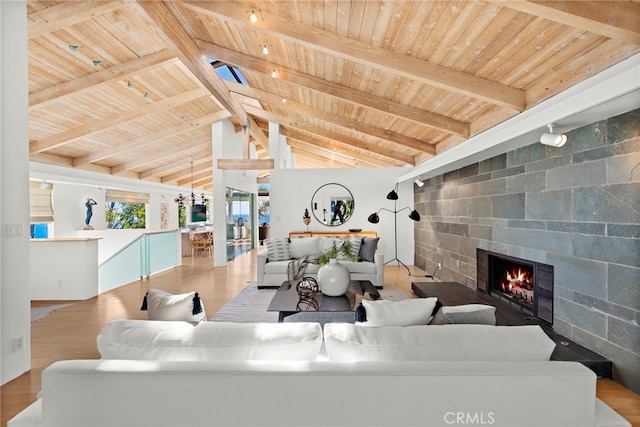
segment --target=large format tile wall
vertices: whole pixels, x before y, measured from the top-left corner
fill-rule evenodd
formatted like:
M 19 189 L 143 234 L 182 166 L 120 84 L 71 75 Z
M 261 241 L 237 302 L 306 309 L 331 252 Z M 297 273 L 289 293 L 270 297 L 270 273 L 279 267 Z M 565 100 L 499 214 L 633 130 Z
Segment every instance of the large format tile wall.
M 640 394 L 640 109 L 569 132 L 566 146 L 557 148 L 536 143 L 452 172 L 429 179 L 422 188 L 416 188 L 415 204 L 422 217 L 415 229 L 415 264 L 431 273 L 439 261 L 444 268 L 435 275 L 441 280 L 461 282 L 475 289 L 476 279 L 476 247 L 553 265 L 555 270 L 554 330 L 613 360 L 616 379 Z

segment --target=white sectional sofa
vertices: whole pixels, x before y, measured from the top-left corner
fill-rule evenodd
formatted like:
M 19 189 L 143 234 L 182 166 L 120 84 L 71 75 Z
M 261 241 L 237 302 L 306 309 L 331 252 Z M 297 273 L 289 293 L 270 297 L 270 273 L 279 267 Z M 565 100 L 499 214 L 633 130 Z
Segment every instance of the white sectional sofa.
M 274 260 L 269 255 L 268 251 L 263 251 L 257 254 L 257 281 L 258 287 L 279 287 L 284 281 L 288 280 L 288 268 L 291 261 L 307 256 L 318 255 L 329 248 L 337 239 L 326 237 L 293 238 L 289 243 L 289 258 Z M 355 262 L 348 260 L 339 260 L 344 265 L 350 270 L 352 280 L 369 280 L 378 288 L 384 288 L 384 254 L 377 250 L 369 260 L 359 260 Z M 317 264 L 308 264 L 303 275 L 316 278 L 319 267 Z
M 621 427 L 631 425 L 595 397 L 596 375 L 580 363 L 548 361 L 554 344 L 538 326 L 498 327 L 483 325 L 458 325 L 406 327 L 368 327 L 350 324 L 326 324 L 323 331 L 317 323 L 242 324 L 218 323 L 151 322 L 122 320 L 108 325 L 97 340 L 104 359 L 56 362 L 43 371 L 41 397 L 7 424 L 11 427 L 33 427 L 244 426 L 341 426 L 407 426 L 488 425 L 506 427 Z M 320 350 L 323 335 L 326 352 Z

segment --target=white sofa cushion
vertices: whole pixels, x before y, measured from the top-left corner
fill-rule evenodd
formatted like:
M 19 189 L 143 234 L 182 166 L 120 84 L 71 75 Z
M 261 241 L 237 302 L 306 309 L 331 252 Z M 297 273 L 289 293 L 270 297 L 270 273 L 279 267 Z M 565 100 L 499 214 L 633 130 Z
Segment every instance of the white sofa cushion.
M 427 325 L 431 317 L 438 298 L 432 297 L 430 298 L 424 298 L 410 299 L 398 301 L 384 300 L 371 301 L 367 300 L 361 300 L 366 312 L 366 322 L 359 322 L 358 325 L 371 326 L 398 326 Z
M 172 294 L 162 290 L 154 289 L 149 289 L 146 296 L 148 319 L 151 320 L 174 321 L 186 321 L 199 322 L 208 320 L 206 314 L 202 300 L 199 301 L 201 308 L 200 312 L 193 314 L 194 306 L 194 299 L 197 295 L 196 291 L 182 294 Z
M 493 306 L 481 304 L 465 304 L 467 305 L 453 306 L 443 306 L 437 312 L 429 324 L 432 325 L 457 324 L 479 324 L 494 325 L 496 324 L 496 320 L 495 316 L 496 308 Z
M 325 345 L 329 359 L 333 361 L 392 361 L 396 360 L 419 361 L 548 361 L 556 345 L 538 325 L 516 326 L 459 325 L 395 327 L 397 326 L 371 328 L 345 323 L 329 323 L 324 326 Z
M 253 323 L 201 322 L 196 325 L 186 322 L 169 322 L 119 319 L 108 323 L 97 337 L 98 349 L 103 359 L 156 360 L 298 360 L 306 361 L 316 360 L 322 344 L 322 327 L 317 323 Z
M 289 245 L 289 249 L 291 258 L 297 259 L 309 256 L 319 255 L 321 251 L 320 246 L 320 240 L 318 236 L 313 236 L 308 238 L 304 238 L 292 239 Z

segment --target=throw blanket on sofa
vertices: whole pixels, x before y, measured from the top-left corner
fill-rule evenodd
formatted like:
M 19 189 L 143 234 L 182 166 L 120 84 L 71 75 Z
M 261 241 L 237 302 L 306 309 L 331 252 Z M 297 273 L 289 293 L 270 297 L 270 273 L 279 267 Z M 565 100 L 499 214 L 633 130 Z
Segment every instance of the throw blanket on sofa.
M 312 256 L 306 256 L 296 259 L 291 260 L 288 265 L 287 270 L 287 276 L 289 281 L 299 280 L 303 277 L 306 270 L 307 265 L 312 264 L 318 264 L 319 262 L 317 254 Z

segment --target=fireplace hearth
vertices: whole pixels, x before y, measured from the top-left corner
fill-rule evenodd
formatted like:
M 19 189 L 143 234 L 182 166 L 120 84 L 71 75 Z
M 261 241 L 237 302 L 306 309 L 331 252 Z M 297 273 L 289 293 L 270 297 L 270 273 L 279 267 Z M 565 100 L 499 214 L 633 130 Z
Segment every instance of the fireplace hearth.
M 531 316 L 548 324 L 553 325 L 553 266 L 480 249 L 477 249 L 477 290 L 512 304 Z

